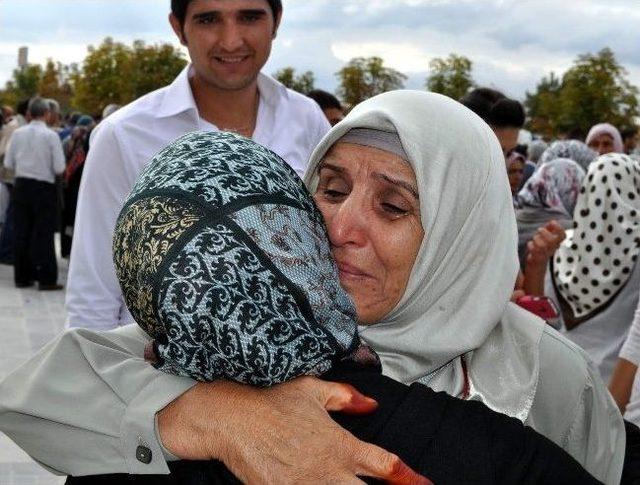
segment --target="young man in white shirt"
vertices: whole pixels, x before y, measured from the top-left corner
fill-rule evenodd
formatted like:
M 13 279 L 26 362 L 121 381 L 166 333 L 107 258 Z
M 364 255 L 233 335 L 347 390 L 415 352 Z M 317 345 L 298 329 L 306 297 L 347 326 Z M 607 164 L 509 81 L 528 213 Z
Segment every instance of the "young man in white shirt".
M 188 132 L 202 130 L 235 131 L 275 151 L 301 175 L 312 150 L 329 128 L 329 124 L 313 101 L 286 88 L 260 71 L 268 59 L 282 14 L 281 0 L 172 0 L 170 22 L 181 43 L 188 48 L 192 63 L 168 86 L 145 96 L 114 113 L 95 130 L 83 175 L 75 224 L 66 302 L 70 327 L 108 329 L 134 322 L 124 305 L 111 258 L 111 240 L 116 219 L 123 203 L 142 170 L 154 155 L 176 138 Z
M 9 142 L 4 162 L 7 168 L 15 171 L 15 183 L 13 192 L 15 244 L 14 251 L 14 279 L 16 288 L 31 287 L 37 279 L 39 290 L 58 290 L 63 288 L 57 284 L 58 273 L 54 243 L 54 234 L 57 217 L 57 211 L 55 177 L 65 170 L 65 159 L 60 140 L 56 133 L 47 126 L 49 111 L 48 101 L 41 98 L 33 98 L 28 109 L 32 117 L 29 124 L 15 130 Z

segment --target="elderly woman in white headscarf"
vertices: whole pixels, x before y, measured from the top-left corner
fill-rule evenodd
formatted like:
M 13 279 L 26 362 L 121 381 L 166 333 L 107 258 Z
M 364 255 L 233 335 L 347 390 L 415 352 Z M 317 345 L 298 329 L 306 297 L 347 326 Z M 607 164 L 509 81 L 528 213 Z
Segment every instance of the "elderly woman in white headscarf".
M 353 300 L 360 325 L 360 337 L 379 354 L 384 374 L 405 384 L 419 382 L 462 399 L 481 401 L 492 409 L 521 420 L 562 447 L 600 481 L 619 483 L 624 459 L 625 435 L 621 414 L 584 353 L 534 315 L 509 302 L 518 271 L 516 222 L 500 144 L 489 126 L 461 104 L 441 95 L 415 91 L 395 91 L 364 101 L 328 133 L 315 150 L 304 178 L 324 218 L 342 286 Z M 140 367 L 140 355 L 130 355 L 130 348 L 144 348 L 145 341 L 133 331 L 121 330 L 121 334 L 106 333 L 94 338 L 86 332 L 76 332 L 68 345 L 51 346 L 30 364 L 36 368 L 71 368 L 69 376 L 38 372 L 46 389 L 59 385 L 79 403 L 100 398 L 102 408 L 112 412 L 87 421 L 65 409 L 52 410 L 33 380 L 20 394 L 20 403 L 4 404 L 10 415 L 43 422 L 38 417 L 72 425 L 73 432 L 89 428 L 93 445 L 101 441 L 100 433 L 118 437 L 123 432 L 121 415 L 148 417 L 158 412 L 158 433 L 148 418 L 137 421 L 130 442 L 143 435 L 151 447 L 160 434 L 175 454 L 193 456 L 192 440 L 184 440 L 177 424 L 195 423 L 187 429 L 212 429 L 211 424 L 196 426 L 207 406 L 189 396 L 200 396 L 197 386 L 178 399 L 185 386 L 176 389 L 161 381 L 157 370 Z M 241 460 L 226 464 L 240 476 L 262 476 L 256 468 L 273 456 L 285 456 L 290 464 L 287 434 L 307 451 L 302 422 L 295 421 L 298 414 L 310 420 L 311 408 L 298 392 L 296 415 L 286 416 L 299 424 L 293 433 L 277 412 L 271 412 L 283 398 L 275 392 L 256 394 L 244 389 L 231 391 L 223 384 L 216 384 L 209 397 L 219 403 L 206 417 L 215 416 L 215 429 L 234 429 L 234 423 L 246 429 L 246 448 L 232 440 L 243 440 L 243 434 L 208 433 L 216 443 L 225 439 L 224 450 L 237 450 Z M 135 387 L 150 381 L 162 394 L 164 410 L 147 396 L 136 396 Z M 246 422 L 254 408 L 271 417 L 267 422 Z M 315 426 L 314 443 L 334 428 Z M 257 440 L 269 456 L 251 455 Z M 347 436 L 331 447 L 331 452 L 349 445 Z M 123 332 L 137 344 L 123 345 Z M 108 387 L 94 375 L 108 374 Z M 369 471 L 360 465 L 356 470 L 360 476 Z M 20 386 L 19 375 L 13 378 L 14 385 Z M 98 397 L 88 389 L 100 389 Z
M 518 270 L 515 220 L 501 149 L 488 126 L 461 105 L 438 95 L 406 91 L 383 94 L 359 105 L 325 137 L 312 156 L 305 178 L 323 214 L 341 273 L 341 281 L 354 300 L 362 323 L 361 337 L 381 355 L 384 373 L 404 383 L 419 382 L 461 398 L 481 400 L 493 409 L 518 418 L 561 445 L 598 478 L 612 484 L 620 478 L 625 437 L 621 416 L 587 356 L 536 317 L 509 302 Z M 391 163 L 373 140 L 397 133 L 408 164 Z M 429 137 L 421 128 L 429 125 Z M 376 152 L 380 162 L 371 162 Z M 368 153 L 358 145 L 370 147 Z M 391 278 L 395 271 L 402 277 Z
M 619 130 L 614 126 L 608 123 L 601 123 L 593 126 L 590 130 L 586 138 L 585 143 L 592 149 L 602 155 L 609 153 L 624 153 L 624 144 Z

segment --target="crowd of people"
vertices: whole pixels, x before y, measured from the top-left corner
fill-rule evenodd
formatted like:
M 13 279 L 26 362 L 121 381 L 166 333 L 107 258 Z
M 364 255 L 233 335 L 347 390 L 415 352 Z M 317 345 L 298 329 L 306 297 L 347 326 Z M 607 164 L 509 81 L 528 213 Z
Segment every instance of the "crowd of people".
M 640 476 L 640 309 L 640 157 L 636 145 L 639 130 L 617 128 L 599 119 L 583 140 L 568 136 L 549 141 L 523 130 L 526 118 L 522 104 L 494 89 L 476 88 L 460 100 L 406 89 L 377 95 L 346 112 L 333 94 L 316 89 L 304 97 L 262 73 L 283 16 L 280 0 L 171 0 L 170 24 L 192 60 L 174 82 L 121 108 L 108 106 L 100 121 L 74 112 L 61 121 L 57 102 L 36 97 L 13 110 L 5 108 L 0 152 L 4 157 L 3 181 L 11 193 L 0 240 L 3 261 L 14 265 L 16 286 L 58 289 L 53 238 L 60 231 L 62 255 L 71 257 L 66 302 L 70 329 L 0 382 L 0 428 L 40 463 L 69 477 L 68 483 L 120 482 L 150 483 L 360 483 L 360 476 L 398 483 L 634 483 Z

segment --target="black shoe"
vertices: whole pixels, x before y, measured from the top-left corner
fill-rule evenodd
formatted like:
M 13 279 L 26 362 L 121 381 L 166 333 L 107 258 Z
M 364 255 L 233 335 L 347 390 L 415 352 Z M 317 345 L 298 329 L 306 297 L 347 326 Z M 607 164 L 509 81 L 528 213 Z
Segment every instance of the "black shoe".
M 63 285 L 57 284 L 46 284 L 48 285 L 39 284 L 38 286 L 38 290 L 41 291 L 52 291 L 61 290 L 64 288 Z
M 17 283 L 16 281 L 15 286 L 17 288 L 28 288 L 34 286 L 34 282 L 32 281 L 28 281 L 30 282 Z

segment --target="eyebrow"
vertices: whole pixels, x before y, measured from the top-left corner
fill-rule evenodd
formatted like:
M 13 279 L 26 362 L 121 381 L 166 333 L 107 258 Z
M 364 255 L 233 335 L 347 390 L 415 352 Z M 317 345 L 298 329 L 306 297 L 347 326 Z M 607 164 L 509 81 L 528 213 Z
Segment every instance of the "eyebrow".
M 263 16 L 267 15 L 266 9 L 256 8 L 254 9 L 242 9 L 236 12 L 240 15 Z M 194 20 L 198 20 L 203 18 L 218 17 L 220 16 L 222 12 L 217 10 L 210 10 L 208 11 L 200 12 L 193 15 L 192 18 Z
M 388 176 L 388 175 L 377 172 L 373 172 L 373 177 L 399 187 L 407 191 L 417 200 L 419 200 L 419 194 L 417 188 L 411 184 L 405 181 L 396 179 Z M 325 168 L 329 169 L 338 173 L 344 173 L 347 171 L 343 168 L 329 163 L 323 163 L 319 167 L 319 171 Z

